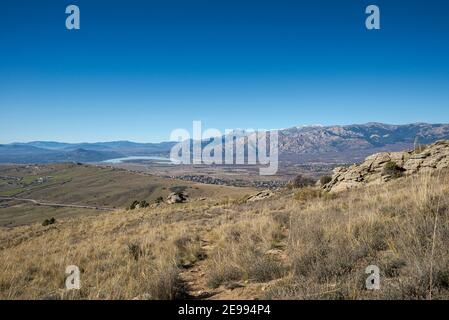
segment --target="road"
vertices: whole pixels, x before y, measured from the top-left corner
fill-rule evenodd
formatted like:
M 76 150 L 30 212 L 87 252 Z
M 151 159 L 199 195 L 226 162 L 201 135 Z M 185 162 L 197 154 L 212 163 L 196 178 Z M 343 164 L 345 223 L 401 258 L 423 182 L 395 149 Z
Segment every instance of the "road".
M 114 208 L 106 207 L 92 206 L 84 205 L 68 204 L 56 203 L 39 201 L 34 199 L 23 198 L 11 197 L 4 197 L 0 196 L 0 201 L 4 200 L 5 201 L 20 201 L 29 202 L 34 204 L 37 205 L 53 207 L 62 207 L 71 208 L 90 209 L 104 211 L 112 211 L 116 210 Z

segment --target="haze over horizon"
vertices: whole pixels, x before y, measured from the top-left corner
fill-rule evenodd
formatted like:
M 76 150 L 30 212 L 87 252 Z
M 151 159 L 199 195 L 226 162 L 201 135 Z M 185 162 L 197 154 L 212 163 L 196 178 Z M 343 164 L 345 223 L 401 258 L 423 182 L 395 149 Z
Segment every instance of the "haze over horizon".
M 0 143 L 36 141 L 89 142 L 126 140 L 138 142 L 159 142 L 169 140 L 170 132 L 177 128 L 191 129 L 193 120 L 201 120 L 204 128 L 216 128 L 222 131 L 233 128 L 288 128 L 303 124 L 343 125 L 372 122 L 403 124 L 420 122 L 449 124 L 449 44 L 447 40 L 449 1 L 427 0 L 426 5 L 396 0 L 376 0 L 381 10 L 381 31 L 367 31 L 365 27 L 365 8 L 371 1 L 275 1 L 197 0 L 107 1 L 102 3 L 83 0 L 73 1 L 81 9 L 81 30 L 73 31 L 65 30 L 65 3 L 57 5 L 51 0 L 18 0 L 1 3 L 0 32 Z
M 156 144 L 168 142 L 179 142 L 177 141 L 168 139 L 161 141 L 138 141 L 126 139 L 117 139 L 119 140 L 97 141 L 73 141 L 51 140 L 39 140 L 19 141 L 15 141 L 4 143 L 0 142 L 0 144 L 25 144 L 40 142 L 76 144 L 85 144 L 108 143 L 112 143 L 117 142 L 126 143 L 126 142 L 146 144 Z M 378 124 L 395 126 L 410 125 L 422 124 L 429 125 L 436 125 L 441 124 L 445 125 L 445 123 L 432 123 L 434 124 L 423 122 L 405 123 L 403 124 L 399 123 L 391 124 L 393 123 L 370 122 L 365 123 L 360 123 L 326 125 L 319 124 L 303 125 L 298 125 L 292 126 L 285 128 L 273 128 L 269 130 L 286 130 L 294 128 L 319 127 L 334 127 L 359 126 L 357 125 L 364 126 L 371 124 Z M 185 128 L 192 134 L 191 128 Z M 208 128 L 202 128 L 203 133 Z M 239 128 L 236 130 L 244 130 Z M 207 139 L 204 136 L 203 139 Z

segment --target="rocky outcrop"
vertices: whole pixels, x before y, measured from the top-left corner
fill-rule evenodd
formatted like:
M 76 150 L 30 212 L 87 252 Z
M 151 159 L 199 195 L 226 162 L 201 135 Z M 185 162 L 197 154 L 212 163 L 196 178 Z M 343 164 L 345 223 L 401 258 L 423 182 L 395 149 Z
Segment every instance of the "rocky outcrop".
M 372 155 L 366 158 L 364 162 L 347 167 L 339 167 L 334 169 L 332 180 L 323 187 L 326 191 L 335 192 L 342 191 L 368 184 L 382 183 L 390 180 L 394 178 L 385 168 L 386 164 L 393 162 L 397 167 L 401 169 L 401 175 L 405 176 L 422 172 L 428 172 L 449 167 L 449 140 L 440 140 L 430 145 L 417 150 L 401 152 L 383 152 Z
M 266 191 L 262 191 L 254 195 L 248 197 L 247 202 L 253 202 L 263 200 L 271 197 L 275 194 L 273 192 L 269 190 L 264 190 Z
M 169 194 L 166 200 L 167 204 L 183 203 L 187 201 L 188 197 L 188 195 L 183 192 L 174 192 L 170 194 Z

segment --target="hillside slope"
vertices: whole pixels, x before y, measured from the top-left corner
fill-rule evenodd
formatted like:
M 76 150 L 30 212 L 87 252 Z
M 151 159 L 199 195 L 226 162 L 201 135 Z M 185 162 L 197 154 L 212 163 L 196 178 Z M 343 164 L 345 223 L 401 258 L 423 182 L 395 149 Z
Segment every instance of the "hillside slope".
M 22 166 L 0 166 L 0 197 L 12 197 L 24 199 L 33 199 L 38 201 L 65 204 L 115 208 L 126 208 L 135 200 L 139 201 L 143 200 L 153 204 L 159 197 L 166 198 L 172 191 L 181 190 L 187 193 L 191 199 L 210 198 L 219 201 L 228 197 L 234 198 L 254 192 L 254 188 L 238 188 L 226 186 L 211 185 L 158 177 L 153 175 L 108 167 L 65 163 L 61 164 Z M 13 226 L 25 224 L 32 222 L 41 222 L 45 219 L 53 217 L 57 219 L 68 216 L 98 214 L 95 210 L 87 210 L 47 207 L 34 205 L 27 202 L 10 200 L 0 201 L 0 226 Z
M 176 299 L 183 298 L 218 299 L 253 298 L 301 299 L 449 299 L 449 174 L 446 170 L 433 173 L 419 174 L 382 184 L 369 186 L 335 194 L 325 193 L 317 188 L 285 190 L 260 201 L 249 202 L 247 198 L 217 202 L 213 200 L 171 205 L 162 204 L 154 208 L 106 213 L 100 216 L 81 217 L 59 220 L 56 224 L 44 227 L 39 224 L 14 228 L 0 228 L 0 259 L 2 266 L 0 273 L 0 299 L 60 299 Z M 81 270 L 81 291 L 64 291 L 65 267 L 76 264 Z M 364 289 L 366 276 L 365 267 L 375 264 L 381 270 L 381 288 L 373 291 Z

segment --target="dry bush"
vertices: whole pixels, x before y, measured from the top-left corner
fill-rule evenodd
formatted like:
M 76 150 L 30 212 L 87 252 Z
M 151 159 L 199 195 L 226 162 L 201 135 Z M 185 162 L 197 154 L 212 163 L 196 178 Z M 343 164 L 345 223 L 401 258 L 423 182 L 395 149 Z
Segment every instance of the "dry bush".
M 294 199 L 301 202 L 310 202 L 316 199 L 321 199 L 326 201 L 336 199 L 338 194 L 327 192 L 317 187 L 306 187 L 308 188 L 304 188 L 300 189 L 294 193 Z
M 192 266 L 196 262 L 205 258 L 205 254 L 201 247 L 201 239 L 197 236 L 193 237 L 189 234 L 185 234 L 185 235 L 178 237 L 174 242 L 177 249 L 177 257 L 178 265 L 183 268 L 187 268 Z
M 315 184 L 315 181 L 312 179 L 306 176 L 299 174 L 292 180 L 287 184 L 287 187 L 290 189 L 302 188 L 312 186 Z
M 317 188 L 311 187 L 306 187 L 308 188 L 303 188 L 294 193 L 294 198 L 299 201 L 309 201 L 318 198 L 320 198 L 323 194 L 322 190 Z

